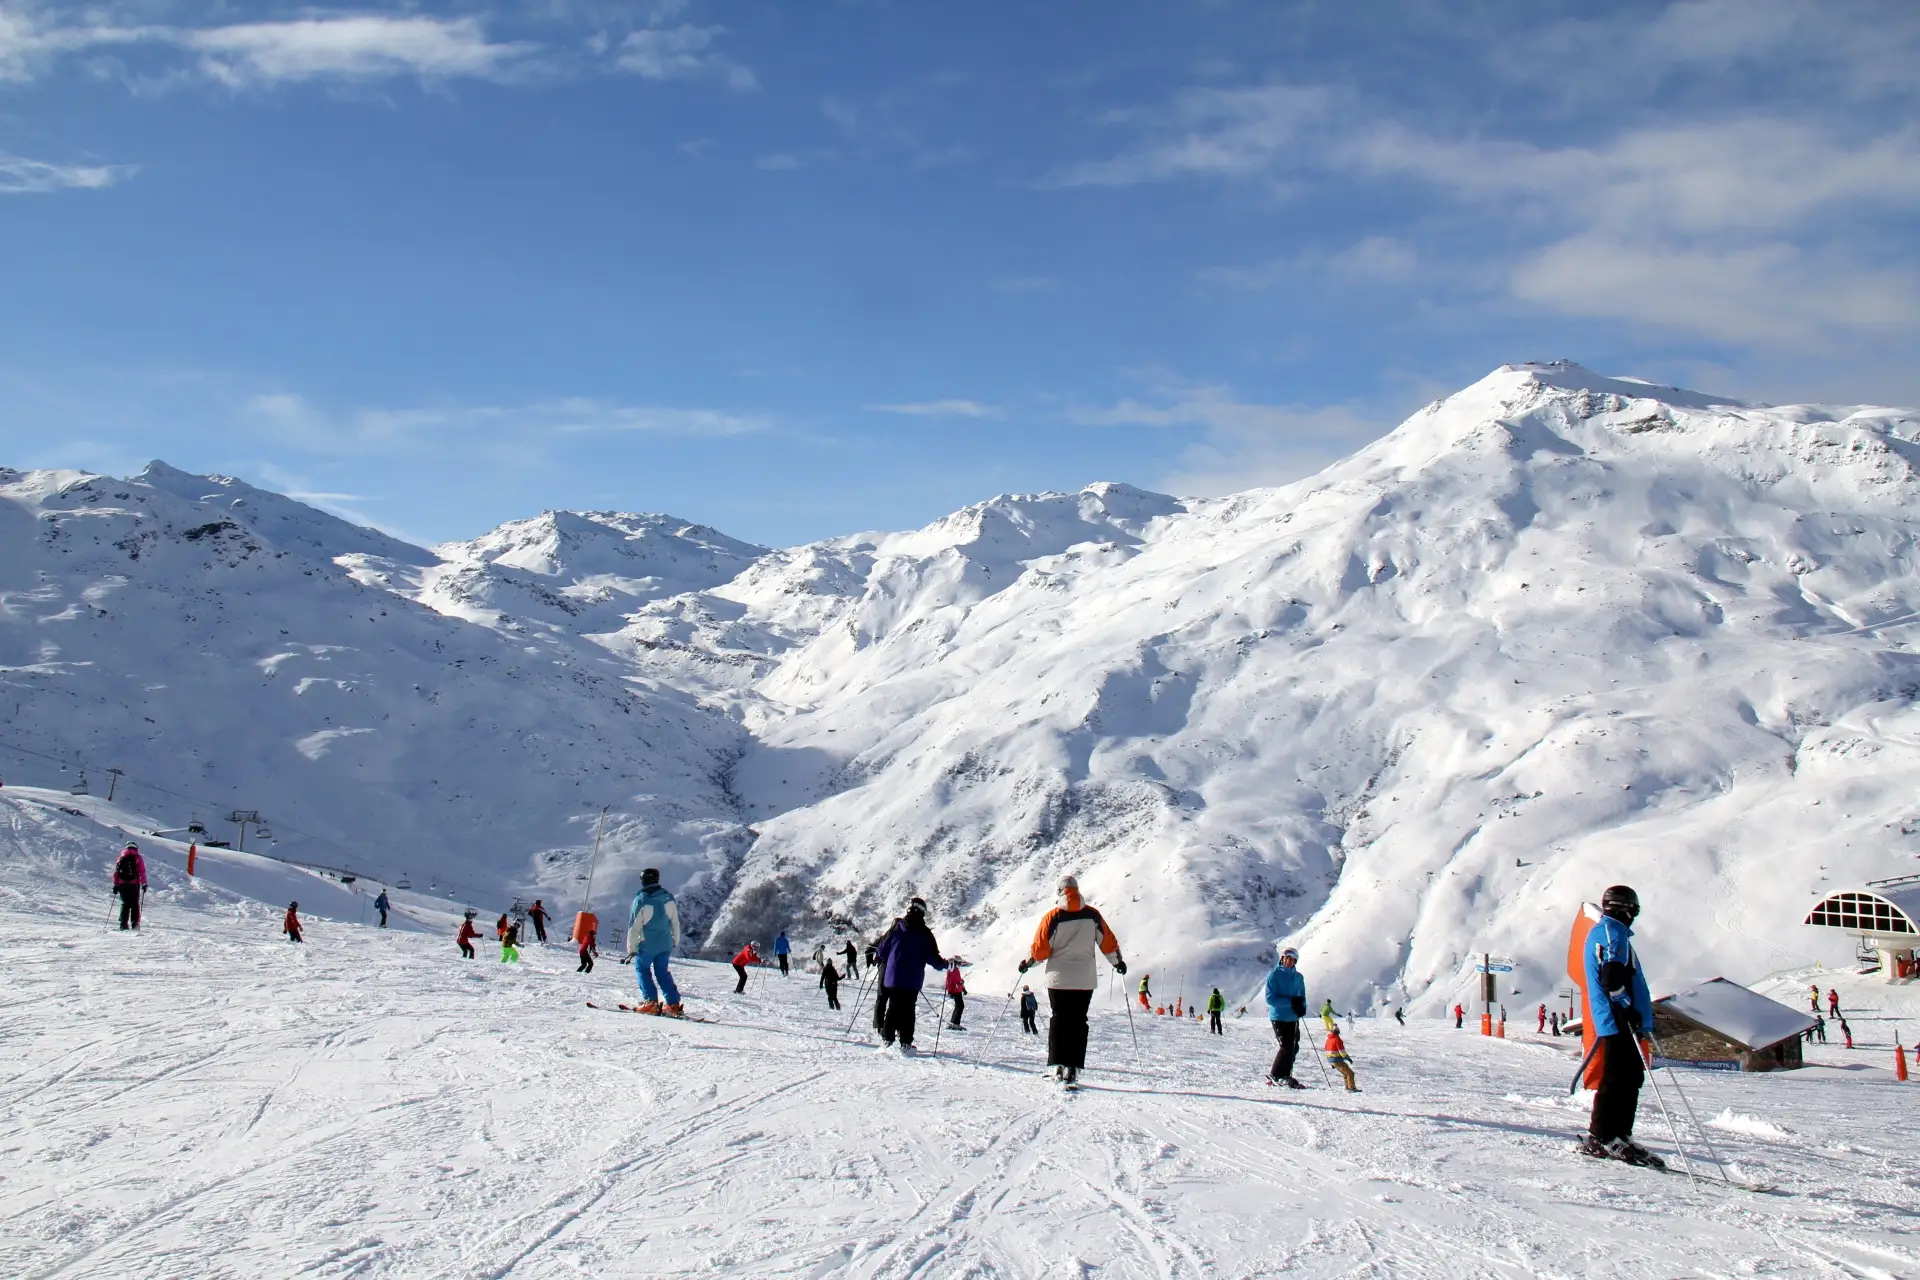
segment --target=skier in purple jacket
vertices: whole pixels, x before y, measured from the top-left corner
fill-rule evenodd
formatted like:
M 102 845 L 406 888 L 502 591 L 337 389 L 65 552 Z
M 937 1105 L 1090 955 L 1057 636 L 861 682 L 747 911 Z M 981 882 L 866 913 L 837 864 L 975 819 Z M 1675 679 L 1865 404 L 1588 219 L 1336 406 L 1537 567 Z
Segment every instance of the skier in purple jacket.
M 937 943 L 925 920 L 925 902 L 915 897 L 904 916 L 897 921 L 876 949 L 876 962 L 880 966 L 884 1014 L 879 1030 L 884 1044 L 891 1045 L 898 1039 L 903 1053 L 912 1054 L 918 996 L 924 984 L 926 969 L 946 970 L 951 962 L 940 955 Z

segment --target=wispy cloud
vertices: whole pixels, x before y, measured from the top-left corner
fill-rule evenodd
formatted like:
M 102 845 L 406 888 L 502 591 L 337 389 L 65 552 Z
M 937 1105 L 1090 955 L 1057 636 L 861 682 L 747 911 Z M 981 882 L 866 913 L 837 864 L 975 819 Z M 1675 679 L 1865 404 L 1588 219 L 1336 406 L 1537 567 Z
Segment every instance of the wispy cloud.
M 972 418 L 977 419 L 998 417 L 1002 415 L 999 409 L 968 399 L 955 398 L 921 402 L 870 404 L 864 407 L 872 412 L 919 417 Z
M 748 435 L 774 429 L 772 419 L 705 408 L 625 404 L 575 397 L 516 406 L 476 405 L 331 410 L 297 394 L 275 393 L 252 396 L 242 407 L 243 421 L 307 453 L 377 455 L 473 439 L 532 442 L 558 433 L 643 432 L 671 436 L 716 438 Z
M 1199 273 L 1202 283 L 1251 292 L 1266 291 L 1288 282 L 1315 276 L 1329 277 L 1339 281 L 1386 283 L 1402 281 L 1413 277 L 1419 261 L 1413 248 L 1394 236 L 1368 236 L 1347 247 L 1332 251 L 1311 251 L 1253 266 L 1226 266 L 1206 269 Z
M 1271 84 L 1241 89 L 1199 88 L 1180 93 L 1166 109 L 1153 112 L 1113 112 L 1106 118 L 1110 124 L 1134 124 L 1145 128 L 1146 140 L 1110 158 L 1073 165 L 1043 181 L 1050 187 L 1125 186 L 1198 177 L 1222 179 L 1275 178 L 1279 159 L 1308 140 L 1328 115 L 1335 95 L 1324 87 Z
M 64 165 L 12 156 L 0 156 L 0 194 L 42 194 L 65 190 L 96 190 L 110 187 L 130 177 L 137 171 L 134 165 Z
M 716 42 L 727 31 L 725 27 L 682 24 L 673 26 L 653 26 L 628 33 L 618 47 L 614 61 L 616 69 L 653 80 L 716 79 L 735 91 L 750 91 L 759 85 L 755 73 L 719 49 Z

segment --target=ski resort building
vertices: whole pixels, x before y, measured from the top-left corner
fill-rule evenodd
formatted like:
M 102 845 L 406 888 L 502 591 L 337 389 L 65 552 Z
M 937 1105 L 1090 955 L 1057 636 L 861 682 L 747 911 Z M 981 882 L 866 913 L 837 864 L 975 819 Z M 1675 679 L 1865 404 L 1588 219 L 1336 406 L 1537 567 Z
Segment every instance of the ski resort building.
M 1654 1033 L 1663 1061 L 1698 1067 L 1745 1071 L 1769 1071 L 1803 1066 L 1802 1037 L 1816 1023 L 1813 1016 L 1780 1003 L 1723 978 L 1716 978 L 1654 1001 Z
M 1916 977 L 1916 946 L 1920 944 L 1920 875 L 1892 879 L 1867 882 L 1865 888 L 1834 893 L 1821 900 L 1806 918 L 1805 924 L 1843 930 L 1857 937 L 1863 961 L 1872 952 L 1877 952 L 1884 980 L 1894 983 Z

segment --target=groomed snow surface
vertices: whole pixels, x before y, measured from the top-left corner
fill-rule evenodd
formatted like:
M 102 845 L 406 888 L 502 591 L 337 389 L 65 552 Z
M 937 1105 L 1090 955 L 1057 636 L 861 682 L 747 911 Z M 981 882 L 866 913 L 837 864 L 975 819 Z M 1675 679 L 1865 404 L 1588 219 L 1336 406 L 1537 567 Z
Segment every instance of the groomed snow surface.
M 570 948 L 529 946 L 521 965 L 459 960 L 450 935 L 356 924 L 355 887 L 226 858 L 189 886 L 174 845 L 143 839 L 153 884 L 141 933 L 114 930 L 104 883 L 122 834 L 7 788 L 0 803 L 0 965 L 4 965 L 0 1275 L 30 1277 L 455 1276 L 459 1277 L 1912 1276 L 1919 1273 L 1920 1154 L 1912 1121 L 1918 1086 L 1891 1083 L 1892 1013 L 1912 1019 L 1915 993 L 1851 975 L 1812 975 L 1842 990 L 1861 1049 L 1814 1048 L 1818 1068 L 1764 1077 L 1690 1073 L 1683 1084 L 1723 1156 L 1776 1193 L 1691 1188 L 1684 1178 L 1592 1162 L 1574 1154 L 1585 1102 L 1565 1096 L 1575 1064 L 1571 1043 L 1516 1033 L 1497 1042 L 1434 1020 L 1357 1019 L 1348 1035 L 1364 1093 L 1330 1091 L 1309 1051 L 1299 1069 L 1311 1091 L 1278 1095 L 1261 1083 L 1272 1040 L 1257 1008 L 1212 1038 L 1197 1023 L 1138 1017 L 1139 1052 L 1111 988 L 1097 1004 L 1087 1090 L 1065 1097 L 1041 1075 L 1044 1049 L 1001 1012 L 1011 973 L 973 969 L 966 1031 L 941 1035 L 937 1055 L 910 1060 L 874 1049 L 862 1015 L 828 1013 L 812 976 L 756 971 L 743 997 L 723 964 L 677 964 L 689 1007 L 720 1021 L 687 1025 L 584 1007 L 632 997 L 632 974 L 610 961 L 580 977 Z M 322 907 L 297 948 L 275 933 L 288 898 Z M 1638 1136 L 1666 1154 L 1673 1144 L 1648 1094 Z M 244 874 L 253 899 L 219 887 Z M 1678 926 L 1650 911 L 1645 931 Z

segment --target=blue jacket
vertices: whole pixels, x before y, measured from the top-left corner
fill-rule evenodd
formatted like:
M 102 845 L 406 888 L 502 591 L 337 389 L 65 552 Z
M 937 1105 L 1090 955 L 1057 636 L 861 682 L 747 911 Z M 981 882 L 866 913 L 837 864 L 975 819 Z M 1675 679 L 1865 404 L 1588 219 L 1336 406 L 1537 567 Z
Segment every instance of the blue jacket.
M 1265 981 L 1265 994 L 1270 1021 L 1297 1022 L 1305 1013 L 1305 981 L 1297 968 L 1290 969 L 1277 963 L 1270 971 Z
M 1605 1036 L 1628 1030 L 1642 1035 L 1652 1029 L 1652 1003 L 1643 970 L 1631 945 L 1632 931 L 1628 925 L 1604 915 L 1588 932 L 1584 946 L 1587 1002 L 1593 1018 L 1595 1036 Z M 1606 968 L 1616 964 L 1630 968 L 1631 972 L 1620 997 L 1608 997 Z M 1614 985 L 1622 985 L 1616 969 Z
M 787 937 L 782 931 L 776 938 L 773 949 L 775 956 L 790 955 L 790 945 Z
M 377 909 L 384 910 L 389 909 L 389 901 L 388 896 L 384 890 L 383 890 L 374 901 L 374 905 Z
M 918 991 L 923 987 L 925 968 L 945 970 L 949 962 L 939 954 L 935 937 L 923 923 L 915 926 L 901 918 L 877 947 L 877 960 L 883 968 L 882 984 L 885 988 Z
M 672 895 L 662 887 L 656 885 L 636 893 L 631 906 L 627 941 L 629 954 L 650 956 L 670 953 L 679 941 L 679 926 L 677 906 Z

